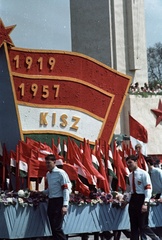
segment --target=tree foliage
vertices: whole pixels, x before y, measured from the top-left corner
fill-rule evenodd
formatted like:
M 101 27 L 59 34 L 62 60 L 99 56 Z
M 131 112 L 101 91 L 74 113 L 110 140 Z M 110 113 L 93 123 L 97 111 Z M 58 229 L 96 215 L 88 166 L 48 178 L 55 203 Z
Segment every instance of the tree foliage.
M 148 71 L 148 76 L 149 82 L 150 82 L 154 85 L 158 83 L 162 84 L 162 43 L 159 42 L 155 44 L 154 47 L 150 47 L 147 49 L 147 53 Z

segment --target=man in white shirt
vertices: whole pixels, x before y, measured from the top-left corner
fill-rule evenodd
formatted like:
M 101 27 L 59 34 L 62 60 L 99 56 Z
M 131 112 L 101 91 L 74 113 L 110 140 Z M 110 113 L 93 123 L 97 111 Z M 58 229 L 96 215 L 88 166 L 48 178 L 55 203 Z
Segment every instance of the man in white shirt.
M 70 181 L 67 174 L 63 169 L 59 169 L 56 165 L 56 159 L 54 155 L 50 154 L 45 157 L 47 169 L 48 171 L 46 177 L 47 177 L 48 187 L 47 189 L 43 191 L 43 195 L 44 194 L 48 195 L 49 200 L 48 201 L 48 205 L 47 212 L 52 232 L 53 238 L 55 240 L 66 240 L 66 237 L 64 233 L 63 234 L 62 225 L 64 216 L 67 212 L 68 210 L 69 198 L 69 192 L 68 185 Z
M 131 229 L 131 240 L 139 240 L 140 233 L 141 234 L 145 234 L 151 238 L 151 239 L 158 240 L 159 238 L 152 230 L 148 225 L 149 206 L 148 205 L 150 198 L 151 198 L 152 190 L 151 180 L 149 174 L 144 170 L 138 167 L 137 163 L 138 157 L 139 156 L 133 155 L 126 157 L 127 166 L 131 172 L 129 176 L 129 179 L 131 191 L 131 196 L 129 204 L 129 213 Z

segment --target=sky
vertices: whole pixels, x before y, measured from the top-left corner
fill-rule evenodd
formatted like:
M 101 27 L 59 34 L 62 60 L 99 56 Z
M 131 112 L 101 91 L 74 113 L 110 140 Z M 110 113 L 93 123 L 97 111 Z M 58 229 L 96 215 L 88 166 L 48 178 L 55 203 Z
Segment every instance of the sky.
M 5 26 L 9 26 L 17 24 L 13 30 L 10 35 L 16 47 L 34 49 L 64 50 L 71 51 L 71 47 L 70 12 L 70 5 L 69 0 L 0 0 L 0 16 Z
M 162 0 L 144 0 L 145 8 L 145 13 L 146 31 L 146 41 L 147 47 L 153 47 L 155 43 L 160 42 L 162 43 Z
M 64 50 L 71 51 L 71 41 L 70 18 L 70 4 L 69 0 L 4 0 L 0 0 L 0 17 L 3 21 L 6 26 L 14 25 L 16 22 L 17 26 L 10 35 L 16 47 L 22 47 L 38 49 L 47 49 Z M 145 8 L 146 34 L 146 41 L 147 47 L 154 46 L 154 44 L 158 42 L 162 42 L 162 0 L 144 0 Z M 25 27 L 26 31 L 23 31 Z M 21 34 L 21 38 L 16 36 L 20 36 Z M 43 3 L 46 2 L 46 5 Z

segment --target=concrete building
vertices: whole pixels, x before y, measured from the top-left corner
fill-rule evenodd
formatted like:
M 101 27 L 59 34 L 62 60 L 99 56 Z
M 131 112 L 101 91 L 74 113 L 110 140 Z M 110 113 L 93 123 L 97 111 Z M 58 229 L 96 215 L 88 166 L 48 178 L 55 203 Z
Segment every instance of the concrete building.
M 84 0 L 80 1 L 70 0 L 71 18 L 72 51 L 80 52 L 90 56 L 123 73 L 132 76 L 132 83 L 138 82 L 141 87 L 146 82 L 148 82 L 147 67 L 147 51 L 146 46 L 145 25 L 144 0 Z M 162 138 L 160 132 L 162 127 L 161 123 L 156 127 L 156 116 L 150 111 L 153 109 L 158 108 L 158 105 L 160 96 L 154 96 L 146 98 L 128 95 L 121 113 L 114 133 L 117 134 L 125 134 L 129 136 L 129 129 L 128 112 L 140 123 L 148 130 L 148 154 L 162 154 L 161 146 Z
M 138 82 L 142 85 L 146 82 L 148 82 L 147 71 L 146 39 L 145 32 L 144 0 L 87 0 L 78 1 L 74 0 L 70 0 L 71 20 L 72 51 L 83 53 L 100 61 L 122 73 L 132 76 L 132 83 Z

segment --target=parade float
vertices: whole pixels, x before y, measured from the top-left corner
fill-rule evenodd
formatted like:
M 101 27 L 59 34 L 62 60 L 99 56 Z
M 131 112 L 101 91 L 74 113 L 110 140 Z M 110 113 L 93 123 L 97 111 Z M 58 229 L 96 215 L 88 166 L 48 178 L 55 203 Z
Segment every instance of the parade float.
M 127 207 L 123 209 L 117 193 L 110 195 L 110 186 L 102 182 L 100 190 L 90 197 L 90 190 L 78 177 L 78 169 L 82 167 L 87 175 L 96 173 L 89 161 L 91 154 L 97 155 L 101 167 L 102 154 L 106 160 L 109 155 L 109 147 L 112 140 L 115 128 L 124 104 L 131 81 L 131 77 L 120 73 L 100 62 L 85 55 L 73 52 L 23 49 L 15 47 L 9 35 L 14 26 L 5 27 L 0 19 L 0 96 L 1 104 L 0 108 L 1 116 L 0 125 L 2 149 L 1 154 L 1 175 L 0 218 L 1 231 L 0 238 L 11 239 L 42 237 L 50 236 L 51 232 L 46 214 L 47 199 L 39 195 L 34 195 L 31 180 L 35 180 L 35 188 L 39 190 L 39 182 L 45 175 L 46 170 L 43 159 L 46 154 L 51 152 L 57 155 L 57 159 L 66 169 L 69 174 L 73 171 L 77 174 L 70 177 L 72 181 L 77 181 L 76 188 L 71 195 L 70 201 L 69 212 L 65 219 L 63 227 L 66 235 L 89 233 L 94 233 L 97 240 L 100 232 L 115 230 L 129 229 L 129 223 Z M 150 226 L 160 226 L 162 218 L 158 215 L 161 210 L 161 204 L 154 204 L 158 206 L 150 208 Z M 84 160 L 88 165 L 70 161 L 77 152 L 75 143 L 83 144 Z M 61 156 L 59 150 L 60 142 L 69 149 L 70 153 L 64 149 Z M 105 173 L 100 170 L 98 177 L 102 181 Z M 25 172 L 25 176 L 20 175 L 20 171 Z M 116 163 L 116 169 L 121 167 Z M 30 140 L 35 144 L 31 145 Z M 102 186 L 105 191 L 101 190 Z M 63 152 L 69 156 L 65 156 Z

